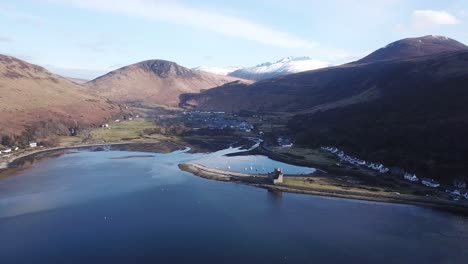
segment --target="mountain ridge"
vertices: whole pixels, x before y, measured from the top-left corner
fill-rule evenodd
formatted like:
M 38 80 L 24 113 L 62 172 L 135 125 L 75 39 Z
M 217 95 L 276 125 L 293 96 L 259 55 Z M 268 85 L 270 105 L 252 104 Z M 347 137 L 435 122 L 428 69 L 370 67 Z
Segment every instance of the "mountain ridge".
M 137 63 L 125 66 L 94 79 L 86 83 L 86 86 L 95 93 L 121 103 L 144 102 L 168 106 L 177 106 L 179 103 L 179 94 L 186 92 L 197 92 L 224 84 L 229 82 L 244 81 L 236 78 L 191 70 L 174 62 L 165 60 L 146 60 Z
M 55 123 L 56 131 L 60 133 L 68 133 L 66 126 L 93 126 L 120 112 L 120 108 L 106 99 L 88 94 L 85 88 L 62 77 L 54 74 L 41 67 L 7 55 L 0 55 L 0 88 L 1 92 L 0 99 L 0 134 L 19 135 L 29 128 L 38 128 L 38 123 Z

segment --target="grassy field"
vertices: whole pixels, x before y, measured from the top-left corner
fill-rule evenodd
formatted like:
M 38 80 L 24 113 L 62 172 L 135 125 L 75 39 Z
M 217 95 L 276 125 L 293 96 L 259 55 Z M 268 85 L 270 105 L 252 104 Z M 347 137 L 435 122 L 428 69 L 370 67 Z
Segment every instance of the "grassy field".
M 60 147 L 65 147 L 77 145 L 81 144 L 83 141 L 83 136 L 60 136 L 59 138 L 58 136 L 59 146 Z
M 94 129 L 91 133 L 92 140 L 96 142 L 112 142 L 127 141 L 131 141 L 138 140 L 136 141 L 151 140 L 157 140 L 165 138 L 164 136 L 156 134 L 152 135 L 144 135 L 143 130 L 148 129 L 155 128 L 155 124 L 151 122 L 141 119 L 136 120 L 116 122 L 109 124 L 109 128 L 98 128 Z
M 336 173 L 342 175 L 358 175 L 375 176 L 376 173 L 368 169 L 362 167 L 358 167 L 343 163 L 336 157 L 319 149 L 302 148 L 295 146 L 291 148 L 284 148 L 273 146 L 275 147 L 268 147 L 268 150 L 284 156 L 284 157 L 293 159 L 307 164 L 313 167 L 316 167 L 332 173 Z

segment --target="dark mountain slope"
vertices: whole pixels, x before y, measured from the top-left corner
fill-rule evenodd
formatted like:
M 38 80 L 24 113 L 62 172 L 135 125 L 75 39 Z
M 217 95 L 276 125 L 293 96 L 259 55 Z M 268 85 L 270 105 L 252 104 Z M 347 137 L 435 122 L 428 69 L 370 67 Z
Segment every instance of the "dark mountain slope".
M 468 50 L 461 46 L 454 51 L 434 51 L 428 55 L 360 62 L 324 69 L 300 73 L 263 81 L 250 85 L 227 85 L 197 94 L 182 95 L 184 106 L 231 111 L 248 110 L 274 112 L 286 112 L 294 116 L 288 125 L 300 144 L 316 147 L 323 145 L 333 145 L 372 161 L 384 162 L 388 165 L 400 166 L 407 170 L 436 178 L 448 179 L 454 176 L 468 178 L 468 140 L 465 135 L 468 135 Z
M 392 43 L 370 54 L 357 62 L 358 63 L 365 63 L 385 60 L 402 59 L 407 59 L 413 57 L 425 56 L 440 53 L 467 50 L 468 46 L 465 45 L 455 40 L 442 36 L 436 36 L 430 35 L 422 37 L 402 39 Z
M 330 145 L 339 146 L 366 159 L 378 161 L 391 165 L 398 165 L 413 171 L 436 178 L 447 179 L 454 176 L 468 178 L 468 138 L 468 74 L 468 52 L 457 52 L 414 61 L 401 62 L 393 71 L 388 72 L 388 85 L 381 90 L 381 96 L 374 100 L 316 113 L 298 115 L 291 119 L 289 126 L 297 136 L 298 142 L 309 146 Z

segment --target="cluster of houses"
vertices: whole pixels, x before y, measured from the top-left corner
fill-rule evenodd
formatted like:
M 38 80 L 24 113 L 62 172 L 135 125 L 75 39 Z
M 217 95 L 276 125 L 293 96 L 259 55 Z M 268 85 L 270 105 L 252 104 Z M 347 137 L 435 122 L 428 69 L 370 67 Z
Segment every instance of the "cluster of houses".
M 383 174 L 389 172 L 389 168 L 385 167 L 383 164 L 370 162 L 360 159 L 356 157 L 345 154 L 344 151 L 337 149 L 339 148 L 333 147 L 321 147 L 322 150 L 329 152 L 337 156 L 342 162 L 346 162 L 356 166 L 363 166 Z
M 19 150 L 19 147 L 15 146 L 11 147 L 8 147 L 0 149 L 0 154 L 4 154 L 2 155 L 0 155 L 0 158 L 6 158 L 10 157 L 13 152 Z M 34 148 L 38 147 L 37 143 L 35 142 L 29 142 L 29 146 L 30 148 Z
M 422 180 L 421 178 L 421 184 L 422 184 L 428 187 L 436 188 L 440 187 L 440 183 L 432 179 L 427 178 L 423 178 Z M 413 182 L 415 183 L 420 181 L 420 180 L 416 175 L 411 173 L 405 172 L 403 176 L 404 179 L 408 181 Z
M 335 147 L 321 147 L 322 150 L 327 151 L 339 157 L 342 162 L 347 162 L 356 166 L 362 166 L 376 171 L 380 173 L 386 173 L 390 171 L 390 169 L 379 163 L 374 163 L 363 160 L 346 154 L 342 151 Z M 421 184 L 432 188 L 436 188 L 440 187 L 440 183 L 433 179 L 427 178 L 422 178 L 421 180 L 414 174 L 402 171 L 396 174 L 403 175 L 403 179 L 414 183 L 420 182 Z
M 243 120 L 239 118 L 231 116 L 226 116 L 225 112 L 196 111 L 187 111 L 183 113 L 185 121 L 192 127 L 196 130 L 201 128 L 218 129 L 232 129 L 247 133 L 251 133 L 254 129 L 254 126 Z
M 468 193 L 467 186 L 466 182 L 458 180 L 455 180 L 453 184 L 453 188 L 451 189 L 447 189 L 446 192 L 450 194 L 455 200 L 457 200 L 462 197 L 468 200 Z

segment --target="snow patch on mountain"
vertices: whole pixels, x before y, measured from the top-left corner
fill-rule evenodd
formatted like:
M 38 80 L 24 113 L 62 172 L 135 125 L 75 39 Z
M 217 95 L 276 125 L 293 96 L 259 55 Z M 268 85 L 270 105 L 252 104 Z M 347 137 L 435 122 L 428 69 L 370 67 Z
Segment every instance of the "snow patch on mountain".
M 255 80 L 259 80 L 281 76 L 289 74 L 318 69 L 326 67 L 331 66 L 331 64 L 327 62 L 312 59 L 308 57 L 287 57 L 273 63 L 269 62 L 260 64 L 256 66 L 237 70 L 229 74 L 229 76 L 247 79 Z

